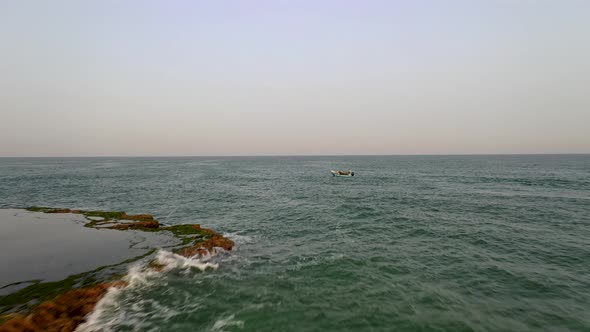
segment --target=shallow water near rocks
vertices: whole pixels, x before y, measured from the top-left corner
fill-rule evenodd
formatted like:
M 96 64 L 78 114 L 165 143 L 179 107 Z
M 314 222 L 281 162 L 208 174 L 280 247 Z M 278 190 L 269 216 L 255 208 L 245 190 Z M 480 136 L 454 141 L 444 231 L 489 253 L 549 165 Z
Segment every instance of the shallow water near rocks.
M 90 271 L 108 265 L 115 265 L 123 261 L 147 254 L 154 248 L 178 245 L 180 241 L 171 235 L 131 231 L 127 232 L 106 229 L 102 230 L 84 227 L 86 221 L 83 215 L 69 214 L 48 214 L 17 209 L 0 209 L 0 265 L 2 269 L 0 276 L 0 296 L 27 284 L 32 281 L 48 282 L 61 280 L 71 275 Z
M 0 208 L 43 206 L 150 213 L 162 222 L 172 224 L 197 223 L 224 233 L 237 242 L 236 251 L 211 258 L 218 268 L 177 267 L 146 278 L 146 282 L 116 294 L 97 321 L 104 330 L 123 331 L 169 330 L 254 331 L 334 331 L 355 330 L 378 331 L 588 331 L 590 326 L 590 155 L 557 156 L 434 156 L 221 158 L 136 158 L 0 159 Z M 355 178 L 333 178 L 329 169 L 354 169 Z

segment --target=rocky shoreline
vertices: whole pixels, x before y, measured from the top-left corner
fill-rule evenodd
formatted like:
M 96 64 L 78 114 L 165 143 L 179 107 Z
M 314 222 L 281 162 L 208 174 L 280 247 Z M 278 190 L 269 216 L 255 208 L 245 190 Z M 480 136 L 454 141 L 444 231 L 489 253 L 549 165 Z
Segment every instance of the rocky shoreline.
M 69 277 L 59 282 L 35 283 L 16 292 L 5 296 L 0 296 L 0 306 L 10 307 L 0 314 L 0 332 L 31 331 L 74 331 L 94 309 L 97 304 L 110 288 L 125 288 L 128 284 L 122 279 L 123 275 L 110 275 L 109 280 L 98 281 L 91 278 L 82 279 L 83 274 Z M 26 211 L 50 214 L 73 214 L 82 215 L 86 220 L 84 227 L 125 231 L 130 230 L 144 232 L 167 232 L 180 240 L 181 244 L 171 251 L 175 254 L 186 257 L 200 257 L 213 254 L 218 248 L 228 251 L 234 247 L 233 241 L 210 229 L 203 228 L 198 224 L 190 224 L 163 226 L 152 215 L 146 214 L 130 215 L 124 212 L 95 211 L 77 210 L 60 208 L 30 207 Z M 164 267 L 154 260 L 144 267 L 154 271 L 161 271 Z M 120 264 L 130 263 L 145 257 L 125 261 Z M 154 252 L 157 248 L 153 248 L 145 256 Z M 23 304 L 27 304 L 24 310 Z

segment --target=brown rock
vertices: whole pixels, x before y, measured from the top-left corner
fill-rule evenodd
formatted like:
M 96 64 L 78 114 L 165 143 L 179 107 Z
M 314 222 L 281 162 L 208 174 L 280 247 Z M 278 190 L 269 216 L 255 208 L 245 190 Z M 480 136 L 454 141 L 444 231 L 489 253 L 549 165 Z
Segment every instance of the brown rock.
M 155 220 L 150 220 L 152 221 L 140 221 L 132 223 L 124 224 L 118 224 L 107 228 L 121 230 L 136 229 L 147 228 L 151 229 L 155 229 L 159 228 L 159 222 Z
M 228 251 L 232 249 L 234 245 L 233 241 L 210 229 L 200 229 L 209 234 L 209 238 L 203 242 L 197 244 L 193 246 L 187 247 L 180 250 L 176 253 L 185 257 L 191 257 L 196 255 L 200 255 L 200 256 L 208 254 L 212 252 L 214 248 L 218 247 Z
M 38 331 L 35 326 L 35 325 L 30 322 L 25 316 L 20 315 L 16 315 L 15 317 L 7 321 L 0 325 L 0 332 L 21 332 L 25 331 L 27 332 L 32 331 L 30 332 Z
M 129 215 L 125 213 L 124 213 L 121 219 L 127 220 L 146 221 L 150 221 L 154 220 L 154 217 L 152 215 L 148 214 Z
M 71 213 L 71 210 L 69 209 L 53 209 L 46 212 L 47 213 Z
M 74 331 L 79 324 L 84 321 L 85 316 L 92 311 L 100 299 L 106 292 L 109 287 L 124 287 L 127 283 L 120 281 L 110 283 L 105 283 L 86 288 L 73 290 L 67 292 L 50 301 L 47 301 L 39 305 L 32 313 L 27 316 L 18 315 L 0 325 L 0 332 L 17 332 L 57 331 L 68 332 Z

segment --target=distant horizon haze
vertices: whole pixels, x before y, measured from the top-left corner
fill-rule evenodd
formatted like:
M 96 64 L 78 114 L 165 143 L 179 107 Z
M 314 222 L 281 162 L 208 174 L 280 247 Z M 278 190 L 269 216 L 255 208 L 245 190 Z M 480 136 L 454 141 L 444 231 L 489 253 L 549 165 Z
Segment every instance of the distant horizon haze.
M 470 157 L 519 156 L 574 156 L 578 155 L 583 156 L 590 155 L 590 153 L 491 153 L 487 154 L 475 153 L 453 154 L 446 154 L 441 154 L 294 154 L 286 155 L 282 154 L 252 155 L 91 155 L 69 156 L 0 156 L 0 158 L 11 159 L 36 159 L 34 158 L 47 159 L 90 158 L 272 158 L 309 157 L 313 158 L 318 157 L 463 157 L 461 156 Z
M 216 2 L 194 1 L 7 1 L 0 4 L 0 157 L 169 156 L 400 155 L 590 154 L 590 1 L 427 0 L 413 1 L 298 1 Z

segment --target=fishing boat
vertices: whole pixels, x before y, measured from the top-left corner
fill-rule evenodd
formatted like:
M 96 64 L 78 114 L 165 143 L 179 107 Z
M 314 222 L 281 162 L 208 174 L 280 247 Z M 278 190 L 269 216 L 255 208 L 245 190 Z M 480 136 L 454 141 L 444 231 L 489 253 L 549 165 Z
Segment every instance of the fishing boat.
M 354 176 L 354 172 L 350 170 L 346 171 L 336 170 L 331 170 L 331 174 L 334 176 L 339 176 L 350 177 Z

